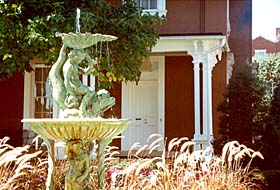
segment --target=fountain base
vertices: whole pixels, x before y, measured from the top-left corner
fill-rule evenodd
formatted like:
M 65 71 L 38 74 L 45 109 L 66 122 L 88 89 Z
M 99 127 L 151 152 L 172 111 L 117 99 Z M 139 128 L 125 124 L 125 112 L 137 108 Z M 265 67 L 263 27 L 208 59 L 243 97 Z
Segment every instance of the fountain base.
M 47 147 L 49 156 L 48 163 L 48 177 L 46 183 L 47 190 L 54 190 L 54 181 L 53 176 L 55 171 L 54 160 L 53 140 L 62 141 L 66 142 L 66 154 L 70 164 L 65 180 L 65 190 L 82 190 L 88 181 L 90 164 L 90 159 L 89 152 L 93 140 L 98 140 L 98 163 L 99 185 L 99 189 L 104 189 L 105 185 L 105 174 L 104 161 L 105 149 L 112 140 L 113 137 L 123 132 L 131 121 L 130 120 L 120 119 L 86 118 L 57 119 L 51 118 L 53 119 L 24 119 L 21 121 L 30 124 L 32 130 L 39 134 L 44 140 Z

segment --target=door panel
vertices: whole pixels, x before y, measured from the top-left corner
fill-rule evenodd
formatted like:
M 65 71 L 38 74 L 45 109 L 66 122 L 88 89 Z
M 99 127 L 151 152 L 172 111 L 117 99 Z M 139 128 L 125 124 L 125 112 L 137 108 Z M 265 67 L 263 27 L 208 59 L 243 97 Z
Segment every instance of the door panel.
M 157 124 L 158 118 L 158 86 L 157 81 L 140 81 L 138 85 L 134 83 L 130 83 L 126 84 L 123 88 L 124 95 L 127 101 L 122 103 L 124 104 L 123 110 L 123 118 L 127 118 L 134 121 L 122 135 L 125 137 L 122 141 L 122 150 L 129 150 L 133 144 L 137 142 L 142 145 L 146 144 L 146 140 L 151 134 L 158 133 L 158 122 Z

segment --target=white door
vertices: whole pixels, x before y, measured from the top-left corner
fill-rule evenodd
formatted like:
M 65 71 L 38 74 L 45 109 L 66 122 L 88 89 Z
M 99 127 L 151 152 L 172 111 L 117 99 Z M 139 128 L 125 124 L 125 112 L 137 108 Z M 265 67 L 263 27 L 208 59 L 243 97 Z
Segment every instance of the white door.
M 133 120 L 133 123 L 129 125 L 126 131 L 122 135 L 123 137 L 121 145 L 122 145 L 121 149 L 124 151 L 129 150 L 134 143 L 139 143 L 142 145 L 146 144 L 146 140 L 151 134 L 158 133 L 158 85 L 157 81 L 140 81 L 137 86 L 135 83 L 131 83 L 123 84 L 123 105 L 122 109 L 123 113 L 121 117 L 126 118 Z

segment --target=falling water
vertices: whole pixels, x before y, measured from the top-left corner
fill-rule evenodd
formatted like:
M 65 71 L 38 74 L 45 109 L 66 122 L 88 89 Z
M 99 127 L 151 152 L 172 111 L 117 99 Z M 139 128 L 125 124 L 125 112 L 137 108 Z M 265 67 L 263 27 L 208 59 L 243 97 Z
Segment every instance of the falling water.
M 80 10 L 81 9 L 77 8 L 77 12 L 76 21 L 76 33 L 80 33 L 80 22 L 79 24 L 80 16 Z

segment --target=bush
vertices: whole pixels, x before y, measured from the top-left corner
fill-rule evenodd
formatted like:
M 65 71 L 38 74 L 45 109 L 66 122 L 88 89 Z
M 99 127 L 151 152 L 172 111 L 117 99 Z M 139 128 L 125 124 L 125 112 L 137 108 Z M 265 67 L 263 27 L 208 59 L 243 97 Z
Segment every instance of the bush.
M 220 152 L 223 145 L 227 142 L 234 140 L 236 140 L 241 143 L 252 147 L 253 137 L 254 137 L 260 134 L 260 130 L 262 130 L 263 124 L 263 116 L 267 109 L 262 103 L 262 98 L 264 93 L 264 89 L 256 78 L 253 78 L 251 72 L 251 68 L 248 64 L 234 69 L 233 74 L 228 84 L 226 92 L 224 96 L 224 101 L 216 108 L 223 114 L 220 118 L 219 131 L 221 138 L 215 141 L 215 151 Z

